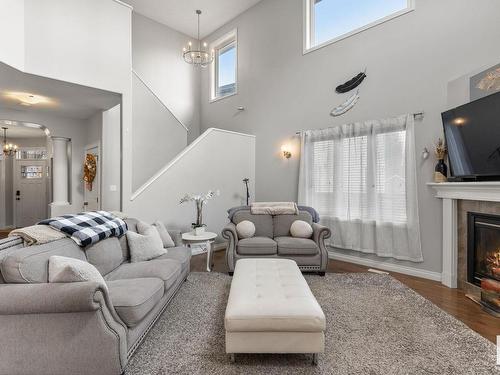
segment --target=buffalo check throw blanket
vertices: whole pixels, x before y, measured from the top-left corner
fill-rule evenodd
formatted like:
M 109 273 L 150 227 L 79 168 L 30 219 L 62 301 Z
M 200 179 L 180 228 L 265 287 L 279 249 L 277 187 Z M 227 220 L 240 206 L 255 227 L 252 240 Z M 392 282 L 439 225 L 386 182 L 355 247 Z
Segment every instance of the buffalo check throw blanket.
M 40 225 L 47 225 L 68 235 L 80 246 L 85 246 L 93 244 L 101 240 L 114 236 L 118 237 L 124 234 L 127 230 L 127 225 L 123 220 L 105 211 L 94 211 L 75 214 L 69 214 L 44 220 L 38 223 Z

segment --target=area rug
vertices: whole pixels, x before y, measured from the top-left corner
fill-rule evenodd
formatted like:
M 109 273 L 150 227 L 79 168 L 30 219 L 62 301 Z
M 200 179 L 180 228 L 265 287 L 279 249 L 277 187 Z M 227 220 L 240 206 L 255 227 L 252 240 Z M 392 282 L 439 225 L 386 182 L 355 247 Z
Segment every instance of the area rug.
M 237 355 L 237 362 L 233 365 L 225 354 L 224 345 L 224 314 L 231 278 L 225 274 L 211 273 L 192 273 L 175 298 L 130 361 L 126 369 L 127 375 L 192 374 L 439 374 L 498 374 L 495 345 L 488 341 L 448 314 L 398 281 L 387 275 L 363 274 L 328 274 L 324 277 L 310 275 L 305 277 L 325 313 L 327 324 L 325 353 L 321 355 L 317 366 L 312 366 L 309 355 Z

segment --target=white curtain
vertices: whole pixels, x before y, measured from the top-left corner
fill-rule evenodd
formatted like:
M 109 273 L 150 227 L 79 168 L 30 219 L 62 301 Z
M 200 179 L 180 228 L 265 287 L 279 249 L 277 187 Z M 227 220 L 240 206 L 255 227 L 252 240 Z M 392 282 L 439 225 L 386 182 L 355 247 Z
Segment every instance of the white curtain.
M 421 246 L 418 212 L 414 128 L 413 114 L 395 118 L 342 125 L 322 130 L 310 130 L 302 132 L 299 186 L 299 203 L 314 207 L 319 211 L 322 224 L 328 226 L 332 231 L 330 245 L 334 247 L 359 251 L 366 253 L 373 253 L 379 256 L 419 262 L 423 261 Z

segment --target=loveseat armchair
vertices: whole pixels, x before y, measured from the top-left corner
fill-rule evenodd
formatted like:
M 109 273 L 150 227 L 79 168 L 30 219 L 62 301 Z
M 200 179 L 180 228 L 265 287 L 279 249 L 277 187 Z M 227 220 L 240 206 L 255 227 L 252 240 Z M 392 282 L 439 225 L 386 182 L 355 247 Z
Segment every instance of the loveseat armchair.
M 0 353 L 0 374 L 51 374 L 95 374 L 118 375 L 123 372 L 127 362 L 169 303 L 189 274 L 191 253 L 186 247 L 181 246 L 180 232 L 169 231 L 177 246 L 169 248 L 167 253 L 150 261 L 131 263 L 127 236 L 108 238 L 85 248 L 78 247 L 71 239 L 67 238 L 41 245 L 23 247 L 20 238 L 11 238 L 0 241 L 0 335 L 2 342 Z M 64 256 L 86 261 L 94 265 L 104 278 L 106 287 L 94 282 L 48 283 L 48 258 L 53 255 Z M 129 231 L 136 231 L 137 219 L 125 219 Z
M 228 241 L 226 252 L 226 260 L 230 275 L 233 273 L 237 260 L 247 258 L 283 258 L 295 260 L 302 272 L 317 272 L 324 275 L 328 265 L 328 252 L 325 242 L 331 235 L 330 229 L 313 221 L 313 217 L 310 213 L 315 211 L 311 208 L 305 209 L 299 209 L 298 215 L 282 215 L 252 214 L 250 208 L 244 206 L 242 209 L 230 209 L 230 221 L 222 231 L 222 237 Z M 313 230 L 311 238 L 300 238 L 292 237 L 290 233 L 290 227 L 295 220 L 301 220 L 310 224 Z M 255 227 L 255 235 L 250 238 L 239 238 L 235 225 L 245 220 L 251 221 Z

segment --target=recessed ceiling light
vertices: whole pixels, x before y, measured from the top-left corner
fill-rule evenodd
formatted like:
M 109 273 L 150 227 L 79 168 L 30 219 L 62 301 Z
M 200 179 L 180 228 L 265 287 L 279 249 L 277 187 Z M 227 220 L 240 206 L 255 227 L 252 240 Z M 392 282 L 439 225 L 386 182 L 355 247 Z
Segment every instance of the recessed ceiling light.
M 28 106 L 42 104 L 49 104 L 47 105 L 53 104 L 53 100 L 47 97 L 30 93 L 22 92 L 6 92 L 4 97 L 16 100 L 22 105 Z

